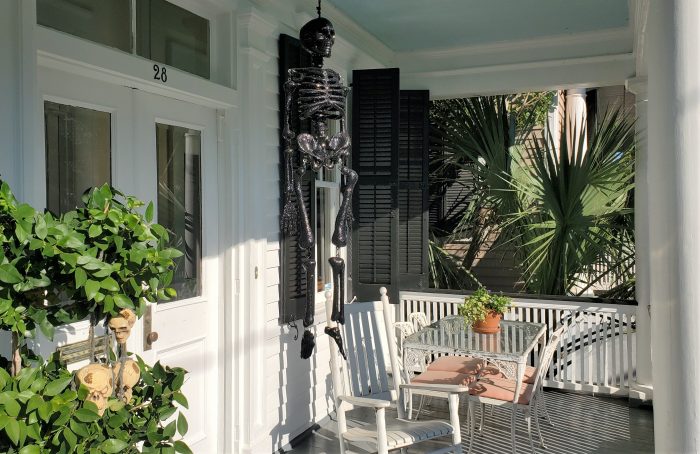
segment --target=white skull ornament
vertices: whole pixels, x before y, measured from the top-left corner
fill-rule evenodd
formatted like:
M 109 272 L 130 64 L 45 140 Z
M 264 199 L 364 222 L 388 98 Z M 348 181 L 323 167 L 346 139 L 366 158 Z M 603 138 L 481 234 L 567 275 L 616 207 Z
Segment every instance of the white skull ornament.
M 89 393 L 85 400 L 95 403 L 98 409 L 98 413 L 102 415 L 107 405 L 107 399 L 112 395 L 113 387 L 112 374 L 110 368 L 104 365 L 94 363 L 86 366 L 77 371 L 76 376 L 78 384 L 84 385 L 88 388 Z
M 114 366 L 114 376 L 119 388 L 123 393 L 123 400 L 125 403 L 129 403 L 132 397 L 133 391 L 133 387 L 140 381 L 140 369 L 138 365 L 135 361 L 129 359 L 124 362 L 124 371 L 120 378 L 121 363 L 117 362 Z
M 118 316 L 111 317 L 109 321 L 109 327 L 114 333 L 117 343 L 121 345 L 125 344 L 136 321 L 136 316 L 132 310 L 124 308 L 120 311 Z

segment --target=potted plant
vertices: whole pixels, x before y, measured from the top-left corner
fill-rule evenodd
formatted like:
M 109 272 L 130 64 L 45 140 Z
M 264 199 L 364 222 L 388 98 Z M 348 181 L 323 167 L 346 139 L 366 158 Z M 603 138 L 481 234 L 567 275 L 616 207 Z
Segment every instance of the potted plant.
M 491 294 L 483 287 L 481 287 L 471 295 L 465 298 L 465 302 L 459 306 L 458 311 L 459 315 L 464 316 L 467 323 L 471 324 L 474 331 L 478 333 L 487 334 L 497 333 L 500 329 L 500 322 L 504 313 L 507 311 L 511 304 L 511 299 L 501 294 Z

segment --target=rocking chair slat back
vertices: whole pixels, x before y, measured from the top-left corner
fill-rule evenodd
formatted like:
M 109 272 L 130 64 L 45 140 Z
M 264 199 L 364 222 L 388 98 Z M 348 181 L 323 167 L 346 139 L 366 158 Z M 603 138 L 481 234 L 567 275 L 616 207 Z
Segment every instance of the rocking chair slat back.
M 360 397 L 370 397 L 386 399 L 391 399 L 391 388 L 388 381 L 388 345 L 381 301 L 345 305 L 345 324 L 342 332 L 347 343 L 348 357 L 348 362 L 341 361 L 341 368 L 346 369 L 345 374 L 348 378 L 352 395 Z

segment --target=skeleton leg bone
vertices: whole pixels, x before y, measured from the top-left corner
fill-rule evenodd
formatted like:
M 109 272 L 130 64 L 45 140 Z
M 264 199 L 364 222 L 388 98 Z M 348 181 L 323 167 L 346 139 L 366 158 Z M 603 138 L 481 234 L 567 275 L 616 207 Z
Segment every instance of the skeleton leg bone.
M 331 320 L 344 325 L 344 310 L 345 292 L 344 283 L 345 261 L 340 257 L 330 257 L 328 260 L 332 270 L 334 291 L 333 292 L 333 306 Z
M 345 176 L 345 184 L 343 187 L 343 197 L 337 217 L 336 216 L 335 229 L 332 238 L 332 243 L 338 247 L 345 247 L 347 244 L 348 232 L 352 217 L 352 195 L 355 186 L 358 180 L 358 173 L 345 165 L 341 167 L 341 174 Z
M 313 290 L 314 284 L 314 279 L 316 264 L 314 259 L 309 258 L 303 261 L 303 266 L 306 272 L 306 276 L 307 288 L 305 306 L 305 315 L 303 321 L 303 326 L 306 328 L 314 324 L 315 296 L 315 291 Z

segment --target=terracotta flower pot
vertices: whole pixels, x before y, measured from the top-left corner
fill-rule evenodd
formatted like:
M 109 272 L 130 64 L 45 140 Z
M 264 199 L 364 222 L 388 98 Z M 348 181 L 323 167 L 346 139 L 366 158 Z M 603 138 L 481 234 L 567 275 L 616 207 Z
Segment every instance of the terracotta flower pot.
M 478 333 L 485 334 L 492 334 L 497 333 L 500 329 L 500 322 L 502 318 L 502 314 L 494 312 L 489 312 L 486 317 L 483 321 L 476 322 L 472 324 L 473 331 Z

